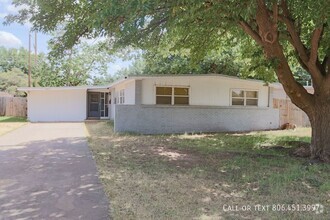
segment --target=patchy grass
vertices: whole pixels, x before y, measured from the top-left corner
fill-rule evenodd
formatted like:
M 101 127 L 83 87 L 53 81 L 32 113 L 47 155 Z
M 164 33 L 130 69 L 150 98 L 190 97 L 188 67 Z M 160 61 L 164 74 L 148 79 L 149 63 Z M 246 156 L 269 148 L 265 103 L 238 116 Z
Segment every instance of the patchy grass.
M 5 116 L 0 116 L 0 123 L 16 122 L 27 122 L 27 118 L 25 117 L 21 117 Z
M 100 173 L 100 177 L 110 201 L 111 215 L 115 219 L 283 219 L 328 219 L 330 212 L 330 165 L 324 164 L 316 164 L 310 165 L 308 160 L 290 156 L 290 152 L 304 142 L 310 141 L 310 129 L 298 129 L 294 131 L 271 131 L 231 134 L 219 133 L 221 134 L 167 135 L 145 136 L 141 135 L 125 134 L 120 135 L 113 132 L 111 123 L 102 122 L 85 123 L 90 134 L 89 143 L 94 155 Z M 320 204 L 324 207 L 319 208 L 320 214 L 315 211 L 311 211 L 309 206 L 304 205 Z M 274 204 L 276 209 L 292 209 L 285 211 L 272 211 Z M 266 205 L 263 209 L 259 204 Z M 244 207 L 251 210 L 244 211 Z M 229 207 L 235 210 L 229 211 Z
M 26 118 L 16 117 L 2 117 L 1 115 L 0 120 L 0 136 L 5 134 L 22 126 L 26 124 L 27 121 Z

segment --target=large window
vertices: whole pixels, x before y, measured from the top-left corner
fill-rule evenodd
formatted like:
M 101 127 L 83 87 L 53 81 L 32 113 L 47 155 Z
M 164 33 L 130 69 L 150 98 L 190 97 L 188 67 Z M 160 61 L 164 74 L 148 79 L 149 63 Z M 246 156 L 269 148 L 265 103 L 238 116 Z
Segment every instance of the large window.
M 232 104 L 234 106 L 258 106 L 258 91 L 250 90 L 237 89 L 233 89 L 231 90 Z
M 156 104 L 171 105 L 189 105 L 189 88 L 183 87 L 156 87 Z

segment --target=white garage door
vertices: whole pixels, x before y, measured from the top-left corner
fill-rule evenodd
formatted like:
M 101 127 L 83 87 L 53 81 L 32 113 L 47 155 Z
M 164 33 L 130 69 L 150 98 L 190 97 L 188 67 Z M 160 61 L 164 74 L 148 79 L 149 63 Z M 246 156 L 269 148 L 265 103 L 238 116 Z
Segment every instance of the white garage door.
M 82 121 L 86 119 L 86 101 L 87 103 L 86 94 L 87 94 L 86 89 L 73 89 L 71 90 L 53 90 L 31 91 L 28 92 L 28 117 L 31 122 L 45 122 L 68 121 Z

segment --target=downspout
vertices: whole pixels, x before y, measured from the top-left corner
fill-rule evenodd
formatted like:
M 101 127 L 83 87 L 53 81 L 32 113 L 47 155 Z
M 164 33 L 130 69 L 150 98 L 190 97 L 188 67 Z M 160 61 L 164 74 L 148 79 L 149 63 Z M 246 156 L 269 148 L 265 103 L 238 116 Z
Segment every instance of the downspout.
M 270 98 L 270 92 L 271 90 L 269 84 L 268 87 L 268 107 L 270 107 L 270 100 L 271 96 Z

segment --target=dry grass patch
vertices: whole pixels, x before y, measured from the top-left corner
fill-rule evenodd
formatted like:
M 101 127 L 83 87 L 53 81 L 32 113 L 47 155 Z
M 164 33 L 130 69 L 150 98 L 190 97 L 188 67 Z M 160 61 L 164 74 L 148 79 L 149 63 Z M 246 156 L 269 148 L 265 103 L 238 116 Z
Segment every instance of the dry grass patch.
M 0 136 L 5 134 L 22 126 L 26 124 L 27 124 L 26 119 L 27 118 L 11 117 L 0 117 Z
M 26 124 L 27 123 L 1 123 L 0 126 L 0 136 L 5 134 L 22 126 Z
M 190 135 L 161 135 L 157 136 L 124 134 L 120 135 L 113 133 L 112 124 L 105 122 L 85 123 L 90 134 L 89 144 L 93 153 L 100 173 L 100 177 L 110 201 L 111 216 L 115 219 L 281 219 L 328 219 L 330 205 L 330 166 L 323 164 L 309 165 L 307 159 L 291 157 L 287 149 L 295 148 L 290 141 L 308 141 L 310 137 L 306 136 L 296 136 L 286 133 L 261 132 L 237 135 L 233 134 Z M 257 204 L 269 205 L 282 204 L 292 205 L 323 204 L 322 213 L 318 214 L 314 211 L 257 211 Z M 239 211 L 228 211 L 228 207 L 238 207 Z M 251 206 L 251 211 L 243 211 L 242 207 Z M 273 149 L 272 145 L 286 147 Z

